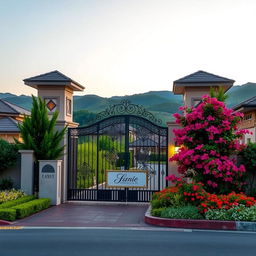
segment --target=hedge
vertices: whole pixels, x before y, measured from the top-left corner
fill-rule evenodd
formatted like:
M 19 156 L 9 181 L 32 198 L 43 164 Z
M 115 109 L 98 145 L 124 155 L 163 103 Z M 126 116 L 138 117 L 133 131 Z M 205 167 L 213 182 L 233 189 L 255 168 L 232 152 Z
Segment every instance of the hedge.
M 16 210 L 14 209 L 9 208 L 11 209 L 0 209 L 0 219 L 10 221 L 14 221 L 16 218 Z
M 37 199 L 18 205 L 11 208 L 15 210 L 16 210 L 16 218 L 23 218 L 28 216 L 32 214 L 40 211 L 49 207 L 51 202 L 50 199 L 46 198 L 40 198 L 42 199 Z
M 160 214 L 160 217 L 164 218 L 179 219 L 203 219 L 203 216 L 198 212 L 198 208 L 195 206 L 189 205 L 187 206 L 175 207 L 171 207 L 163 209 Z
M 154 154 L 154 153 L 149 156 L 149 161 L 166 161 L 167 157 L 166 154 Z
M 10 208 L 20 204 L 23 204 L 24 203 L 32 200 L 36 198 L 35 197 L 30 195 L 31 196 L 25 196 L 14 200 L 8 201 L 4 203 L 0 204 L 0 209 Z

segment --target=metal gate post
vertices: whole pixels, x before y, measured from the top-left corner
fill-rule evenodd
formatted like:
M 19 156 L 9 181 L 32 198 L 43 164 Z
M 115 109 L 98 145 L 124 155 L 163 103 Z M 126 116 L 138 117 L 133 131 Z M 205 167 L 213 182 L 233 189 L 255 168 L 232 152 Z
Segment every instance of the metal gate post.
M 98 177 L 99 167 L 99 124 L 97 124 L 97 154 L 96 158 L 97 156 L 96 163 L 96 186 L 98 192 L 98 187 L 99 181 Z
M 160 171 L 161 167 L 160 163 L 161 159 L 160 155 L 161 153 L 161 147 L 160 142 L 161 144 L 160 135 L 160 131 L 159 129 L 158 138 L 158 191 L 160 191 L 160 181 L 161 169 Z
M 126 116 L 125 119 L 125 170 L 128 170 L 129 168 L 129 156 L 130 158 L 129 153 L 129 116 Z

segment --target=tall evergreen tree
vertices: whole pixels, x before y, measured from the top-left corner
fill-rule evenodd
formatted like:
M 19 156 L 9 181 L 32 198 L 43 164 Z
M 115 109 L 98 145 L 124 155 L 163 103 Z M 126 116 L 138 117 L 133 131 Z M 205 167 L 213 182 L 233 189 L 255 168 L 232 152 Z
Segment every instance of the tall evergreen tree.
M 22 142 L 16 140 L 17 145 L 20 149 L 33 150 L 35 154 L 36 160 L 53 160 L 59 158 L 63 153 L 65 146 L 61 146 L 60 143 L 64 136 L 66 131 L 67 127 L 58 132 L 55 127 L 59 112 L 57 111 L 54 112 L 51 119 L 49 119 L 46 104 L 44 100 L 40 98 L 36 99 L 33 95 L 32 98 L 32 105 L 31 116 L 26 116 L 22 124 L 19 124 L 19 126 L 21 133 Z

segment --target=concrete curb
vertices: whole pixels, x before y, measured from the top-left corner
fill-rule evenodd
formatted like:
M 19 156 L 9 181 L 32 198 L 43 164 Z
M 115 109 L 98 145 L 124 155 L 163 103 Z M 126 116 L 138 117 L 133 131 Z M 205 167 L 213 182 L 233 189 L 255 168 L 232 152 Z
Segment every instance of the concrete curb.
M 0 227 L 2 225 L 7 226 L 5 225 L 10 225 L 13 223 L 8 221 L 2 220 L 0 218 Z
M 231 221 L 227 221 L 207 220 L 203 220 L 181 219 L 170 219 L 151 216 L 151 208 L 150 206 L 145 214 L 145 215 L 144 219 L 147 224 L 159 226 L 164 227 L 180 228 L 187 229 L 200 229 L 217 230 L 250 231 L 255 231 L 256 233 L 256 222 L 249 222 Z

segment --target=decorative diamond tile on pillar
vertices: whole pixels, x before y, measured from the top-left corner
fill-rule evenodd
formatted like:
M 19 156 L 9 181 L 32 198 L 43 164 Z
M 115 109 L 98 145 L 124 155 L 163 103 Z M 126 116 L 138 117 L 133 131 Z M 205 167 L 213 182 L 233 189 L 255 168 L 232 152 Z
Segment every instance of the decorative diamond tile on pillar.
M 49 98 L 48 99 L 44 99 L 46 104 L 46 106 L 50 113 L 51 112 L 52 112 L 56 110 L 57 106 L 57 99 Z
M 51 99 L 46 103 L 46 105 L 49 111 L 53 111 L 56 107 L 57 106 L 55 102 Z

